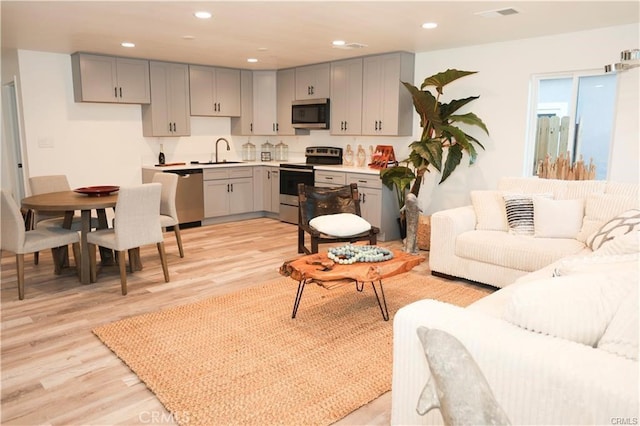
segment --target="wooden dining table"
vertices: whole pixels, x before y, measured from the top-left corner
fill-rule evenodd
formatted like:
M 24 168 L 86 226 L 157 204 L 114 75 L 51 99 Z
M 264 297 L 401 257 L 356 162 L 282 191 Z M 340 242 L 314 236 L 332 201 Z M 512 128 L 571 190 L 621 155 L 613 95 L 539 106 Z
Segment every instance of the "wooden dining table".
M 72 191 L 61 191 L 29 196 L 23 199 L 21 203 L 23 208 L 31 209 L 50 212 L 65 212 L 64 218 L 63 227 L 70 229 L 75 211 L 81 211 L 81 247 L 80 272 L 80 280 L 83 284 L 87 284 L 91 283 L 90 272 L 89 248 L 87 242 L 87 235 L 91 229 L 91 214 L 92 210 L 96 210 L 100 229 L 108 228 L 108 223 L 106 213 L 106 208 L 113 208 L 116 206 L 118 197 L 117 193 L 112 193 L 107 195 L 95 196 L 90 196 Z M 101 256 L 103 263 L 105 260 L 106 252 L 101 251 Z

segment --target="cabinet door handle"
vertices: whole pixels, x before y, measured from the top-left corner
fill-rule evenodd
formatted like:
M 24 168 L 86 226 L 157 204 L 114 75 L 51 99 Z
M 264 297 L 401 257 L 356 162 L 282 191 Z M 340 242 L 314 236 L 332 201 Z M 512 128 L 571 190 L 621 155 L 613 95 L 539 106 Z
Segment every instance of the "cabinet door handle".
M 279 123 L 276 123 L 276 131 L 279 131 Z
M 344 121 L 341 121 L 341 123 L 340 130 L 343 131 L 344 129 Z
M 276 124 L 274 123 L 272 123 L 272 129 L 275 133 L 276 129 Z
M 366 203 L 366 194 L 362 194 L 362 200 L 363 204 Z
M 122 98 L 122 86 L 121 88 L 120 86 L 119 91 L 120 98 Z
M 333 177 L 327 176 L 324 178 L 327 180 L 333 180 Z
M 117 87 L 114 87 L 114 97 L 118 98 L 116 97 L 118 97 Z
M 344 123 L 344 130 L 346 131 L 348 128 L 348 123 L 346 120 Z
M 379 129 L 377 129 L 381 131 L 382 129 L 382 121 L 379 121 Z
M 365 180 L 358 180 L 358 183 L 366 184 L 368 182 Z
M 230 192 L 230 184 L 227 184 L 227 192 Z
M 378 122 L 377 120 L 375 121 L 374 130 L 377 131 L 378 129 Z
M 271 179 L 271 172 L 269 171 L 267 171 L 267 179 Z
M 173 123 L 169 122 L 169 132 L 172 132 L 172 124 Z
M 231 192 L 233 192 L 233 184 L 231 184 Z
M 253 123 L 250 123 L 250 131 L 252 134 L 253 130 Z
M 173 131 L 176 132 L 177 131 L 176 127 L 176 123 L 174 121 L 173 126 Z

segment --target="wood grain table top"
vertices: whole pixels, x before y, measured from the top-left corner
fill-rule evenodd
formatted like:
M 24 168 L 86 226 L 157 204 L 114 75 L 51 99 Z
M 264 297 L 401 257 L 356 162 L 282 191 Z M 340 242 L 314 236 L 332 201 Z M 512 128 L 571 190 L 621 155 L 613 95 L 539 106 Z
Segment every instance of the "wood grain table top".
M 90 196 L 72 191 L 63 191 L 61 192 L 54 192 L 30 196 L 23 199 L 21 203 L 22 207 L 38 210 L 53 211 L 87 210 L 96 209 L 103 209 L 115 206 L 118 198 L 117 192 L 109 195 L 97 196 Z
M 407 253 L 399 250 L 392 250 L 394 257 L 388 261 L 370 263 L 362 262 L 346 265 L 336 263 L 327 257 L 327 253 L 320 253 L 303 256 L 294 260 L 285 262 L 280 269 L 280 274 L 299 281 L 307 279 L 318 281 L 337 281 L 345 279 L 350 279 L 362 282 L 369 282 L 376 281 L 410 271 L 414 267 L 425 261 L 425 255 Z

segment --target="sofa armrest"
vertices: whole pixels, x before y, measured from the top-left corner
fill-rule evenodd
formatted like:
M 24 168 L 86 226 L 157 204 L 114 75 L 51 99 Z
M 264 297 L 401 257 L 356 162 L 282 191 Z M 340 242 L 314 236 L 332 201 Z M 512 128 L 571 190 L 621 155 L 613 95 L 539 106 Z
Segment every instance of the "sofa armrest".
M 457 236 L 465 232 L 470 231 L 475 229 L 476 221 L 475 211 L 471 205 L 445 210 L 434 213 L 431 217 L 431 233 L 429 261 L 431 270 L 434 271 L 452 275 L 456 268 L 455 246 Z
M 392 395 L 392 424 L 404 425 L 442 423 L 439 413 L 436 409 L 423 417 L 416 414 L 415 409 L 419 395 L 430 375 L 422 346 L 416 334 L 417 326 L 423 326 L 444 330 L 458 338 L 468 350 L 485 376 L 498 402 L 505 411 L 512 424 L 611 424 L 615 418 L 638 418 L 638 363 L 585 345 L 528 331 L 497 318 L 434 300 L 422 300 L 401 308 L 394 317 L 394 333 Z

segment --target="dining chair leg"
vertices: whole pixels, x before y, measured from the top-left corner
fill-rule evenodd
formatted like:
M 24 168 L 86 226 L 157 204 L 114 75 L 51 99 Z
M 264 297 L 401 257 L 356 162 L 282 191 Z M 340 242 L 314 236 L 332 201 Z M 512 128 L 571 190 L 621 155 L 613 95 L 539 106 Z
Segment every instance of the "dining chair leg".
M 165 282 L 169 282 L 170 281 L 166 255 L 163 242 L 158 242 L 157 246 L 161 261 L 163 271 L 165 280 Z
M 18 283 L 18 288 L 19 300 L 24 300 L 24 254 L 16 254 L 17 275 Z
M 96 250 L 97 248 L 95 244 L 88 244 L 89 261 L 90 267 L 90 282 L 96 282 L 97 277 L 96 254 Z M 76 263 L 78 263 L 78 260 L 76 260 Z
M 76 271 L 79 278 L 81 277 L 81 257 L 80 244 L 78 243 L 73 243 L 72 247 L 73 251 L 74 261 L 76 267 Z
M 133 273 L 135 269 L 134 265 L 137 261 L 136 256 L 136 248 L 127 250 L 129 261 L 129 272 L 133 274 Z
M 178 224 L 174 225 L 174 231 L 179 251 L 180 258 L 184 258 L 184 253 L 183 249 L 181 236 L 180 229 Z
M 126 252 L 124 251 L 117 251 L 117 255 L 118 259 L 120 275 L 122 295 L 127 295 L 127 291 L 126 270 L 126 261 L 125 256 Z

